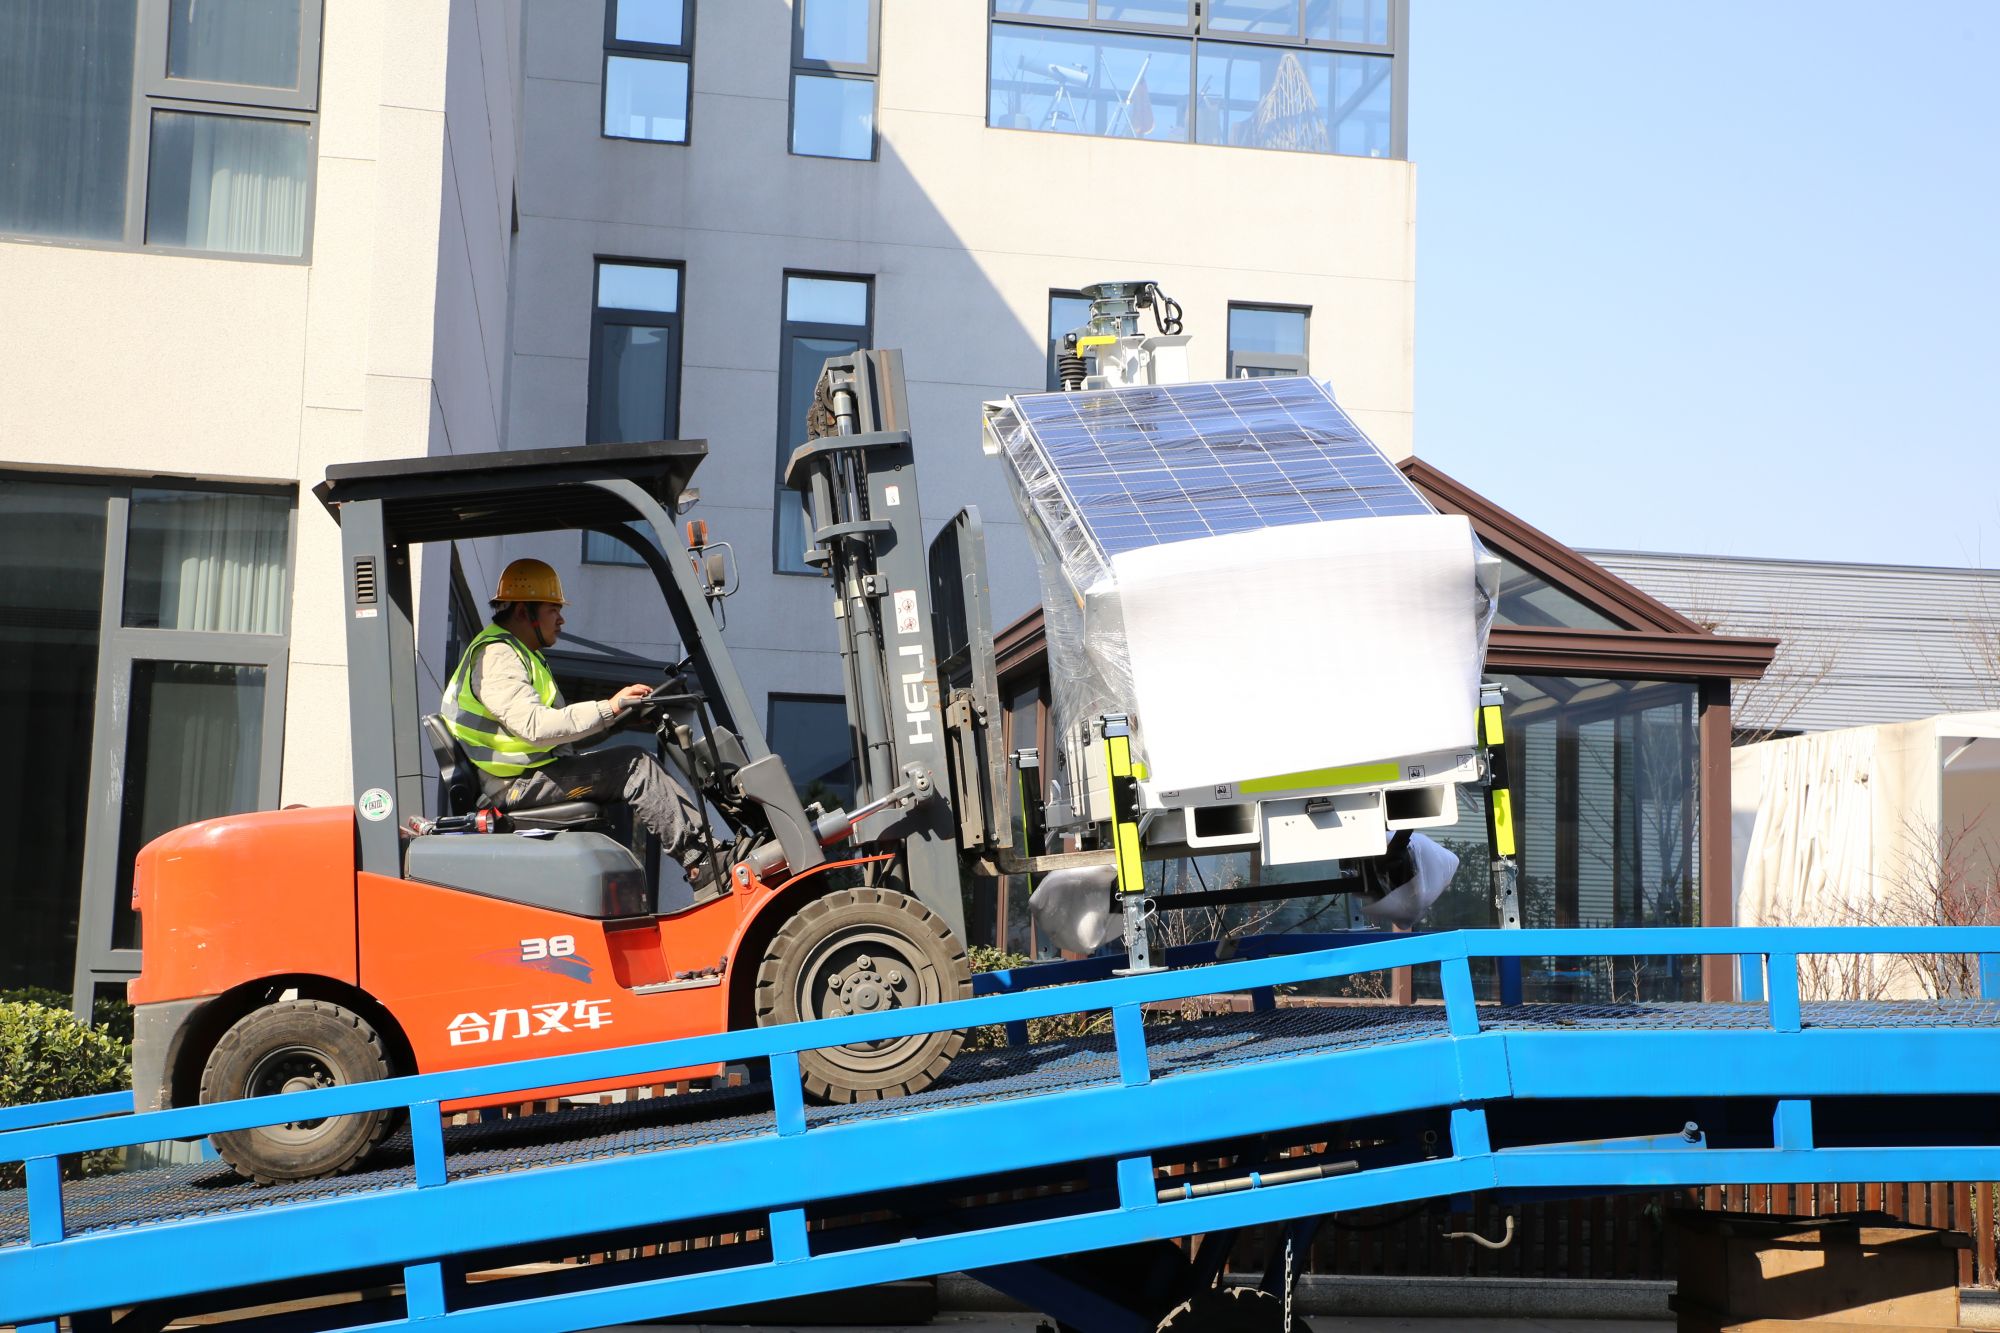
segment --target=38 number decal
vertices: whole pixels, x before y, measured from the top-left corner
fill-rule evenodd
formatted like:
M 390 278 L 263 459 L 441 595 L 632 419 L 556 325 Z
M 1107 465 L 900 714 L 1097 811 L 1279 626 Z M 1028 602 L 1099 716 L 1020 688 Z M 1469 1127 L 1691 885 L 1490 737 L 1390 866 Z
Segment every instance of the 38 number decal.
M 560 958 L 574 955 L 576 948 L 574 937 L 566 934 L 551 937 L 520 940 L 521 958 L 525 963 L 550 958 Z

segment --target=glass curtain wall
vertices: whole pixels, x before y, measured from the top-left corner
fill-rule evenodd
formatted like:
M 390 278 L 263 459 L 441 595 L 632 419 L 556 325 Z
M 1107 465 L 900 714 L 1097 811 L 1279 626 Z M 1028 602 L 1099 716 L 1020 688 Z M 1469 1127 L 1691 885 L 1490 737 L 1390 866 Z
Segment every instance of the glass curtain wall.
M 1692 682 L 1498 675 L 1507 692 L 1506 735 L 1516 827 L 1523 924 L 1530 927 L 1636 927 L 1699 925 L 1700 888 L 1698 874 L 1698 687 Z M 1526 960 L 1523 977 L 1525 998 L 1587 1002 L 1700 999 L 1699 959 L 1588 960 L 1545 958 Z M 1490 851 L 1481 792 L 1462 789 L 1458 824 L 1430 832 L 1461 857 L 1460 870 L 1425 924 L 1432 929 L 1497 926 L 1490 890 Z M 1490 963 L 1480 983 L 1494 985 Z
M 18 758 L 0 767 L 0 990 L 33 985 L 66 992 L 71 986 L 90 789 L 92 721 L 96 704 L 108 495 L 102 489 L 0 479 L 0 637 L 0 692 L 14 712 Z
M 1396 23 L 1389 1 L 1265 0 L 1241 4 L 1218 0 L 1201 7 L 1184 0 L 993 0 L 989 65 L 988 125 L 999 128 L 1386 158 L 1401 154 Z
M 15 706 L 23 758 L 0 777 L 0 983 L 76 990 L 85 1005 L 98 985 L 115 985 L 137 971 L 141 930 L 129 904 L 133 858 L 150 839 L 192 821 L 275 806 L 278 793 L 293 504 L 289 495 L 59 481 L 0 475 L 0 560 L 8 574 L 0 593 L 0 688 Z

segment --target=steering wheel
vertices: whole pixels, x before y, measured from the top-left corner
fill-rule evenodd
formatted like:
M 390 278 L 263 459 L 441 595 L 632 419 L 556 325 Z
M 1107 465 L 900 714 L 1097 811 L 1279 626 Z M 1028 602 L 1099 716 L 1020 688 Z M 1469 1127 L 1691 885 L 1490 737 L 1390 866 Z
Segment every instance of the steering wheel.
M 657 709 L 666 707 L 685 706 L 705 702 L 705 693 L 698 689 L 688 689 L 684 677 L 671 674 L 668 679 L 642 699 L 631 705 L 634 711 Z

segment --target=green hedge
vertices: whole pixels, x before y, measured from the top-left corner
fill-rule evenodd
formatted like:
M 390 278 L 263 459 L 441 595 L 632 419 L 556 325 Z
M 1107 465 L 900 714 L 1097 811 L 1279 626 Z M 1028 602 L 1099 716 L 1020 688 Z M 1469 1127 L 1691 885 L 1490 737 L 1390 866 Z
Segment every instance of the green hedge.
M 111 1033 L 79 1023 L 68 1011 L 66 996 L 61 1007 L 27 1001 L 0 999 L 0 1106 L 14 1106 L 123 1090 L 131 1085 L 130 1045 Z M 22 1181 L 19 1163 L 0 1163 L 0 1188 L 17 1187 Z
M 131 1004 L 122 998 L 100 997 L 93 1004 L 91 1025 L 128 1044 L 133 1038 L 133 1012 Z M 68 993 L 42 986 L 27 986 L 9 990 L 0 989 L 0 1003 L 23 1002 L 66 1011 L 72 1009 L 72 999 Z

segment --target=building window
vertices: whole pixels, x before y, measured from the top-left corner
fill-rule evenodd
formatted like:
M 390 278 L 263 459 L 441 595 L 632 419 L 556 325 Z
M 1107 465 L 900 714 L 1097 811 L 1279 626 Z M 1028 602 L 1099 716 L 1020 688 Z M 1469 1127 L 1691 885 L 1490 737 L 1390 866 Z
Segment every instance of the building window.
M 582 561 L 587 564 L 639 567 L 645 567 L 645 562 L 637 552 L 603 532 L 585 531 L 583 535 Z M 626 524 L 632 531 L 658 548 L 659 544 L 649 525 L 633 522 Z
M 1051 392 L 1060 390 L 1062 386 L 1056 361 L 1061 353 L 1061 341 L 1065 335 L 1083 326 L 1090 317 L 1091 300 L 1078 291 L 1054 290 L 1049 294 L 1049 317 L 1045 388 Z
M 14 851 L 17 873 L 0 895 L 0 988 L 26 984 L 73 990 L 82 999 L 137 972 L 140 922 L 130 907 L 133 858 L 146 841 L 196 819 L 277 807 L 295 509 L 290 490 L 105 483 L 8 473 L 0 476 L 0 559 L 12 576 L 0 595 L 0 690 L 17 705 L 20 746 L 36 763 L 0 783 L 0 837 Z
M 680 266 L 672 264 L 602 259 L 597 263 L 591 349 L 590 382 L 586 432 L 589 443 L 620 443 L 671 439 L 677 437 L 680 369 Z
M 768 743 L 782 758 L 803 802 L 817 802 L 825 809 L 852 806 L 855 792 L 854 754 L 845 702 L 838 696 L 771 695 L 769 701 Z
M 793 64 L 791 110 L 791 152 L 796 155 L 871 160 L 875 157 L 876 78 L 879 59 L 879 0 L 798 0 L 794 7 Z
M 1308 308 L 1231 303 L 1228 314 L 1228 378 L 1304 375 L 1308 369 Z
M 867 278 L 787 273 L 781 346 L 774 568 L 780 573 L 811 574 L 818 572 L 805 560 L 808 538 L 802 494 L 783 485 L 783 472 L 793 450 L 807 439 L 807 416 L 820 374 L 828 358 L 849 354 L 867 345 L 870 339 L 871 285 Z
M 303 258 L 310 226 L 322 0 L 145 0 L 83 4 L 68 0 L 14 0 L 0 7 L 0 165 L 9 181 L 0 195 L 0 233 L 248 257 Z
M 688 141 L 692 48 L 694 28 L 694 0 L 606 0 L 602 133 L 607 137 L 684 144 Z
M 1404 156 L 1404 122 L 1400 61 L 1406 13 L 1399 0 L 1214 0 L 1203 6 L 1185 0 L 992 0 L 988 124 L 992 127 L 1375 157 Z

